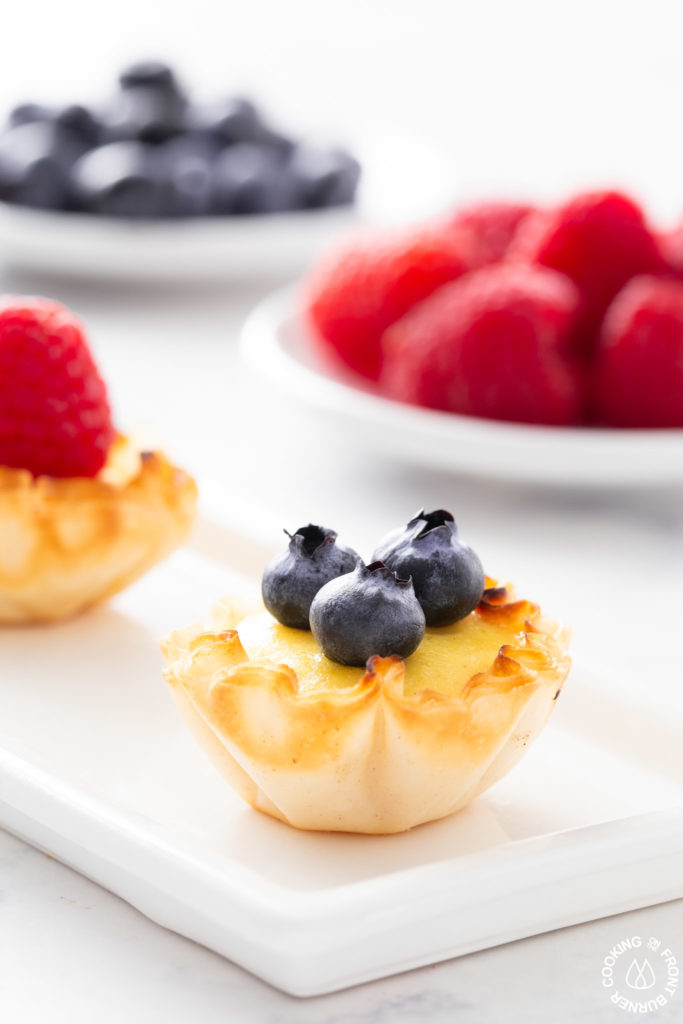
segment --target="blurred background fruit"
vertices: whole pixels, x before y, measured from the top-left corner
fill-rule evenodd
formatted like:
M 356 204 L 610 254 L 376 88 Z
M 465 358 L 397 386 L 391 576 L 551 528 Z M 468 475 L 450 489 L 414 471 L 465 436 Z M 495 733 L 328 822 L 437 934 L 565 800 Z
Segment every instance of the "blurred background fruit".
M 303 288 L 302 307 L 321 352 L 364 378 L 378 382 L 379 394 L 427 408 L 490 419 L 561 426 L 683 427 L 683 306 L 675 231 L 660 236 L 650 227 L 640 206 L 632 198 L 612 190 L 578 194 L 553 206 L 533 207 L 504 199 L 471 203 L 440 220 L 399 233 L 386 230 L 364 233 L 331 251 L 313 270 Z
M 118 88 L 110 102 L 49 107 L 35 102 L 22 102 L 9 113 L 6 129 L 0 137 L 0 199 L 18 205 L 134 219 L 270 213 L 350 205 L 354 200 L 361 171 L 358 159 L 339 146 L 325 146 L 277 131 L 251 99 L 235 96 L 209 103 L 192 99 L 169 64 L 150 60 L 129 64 L 119 75 Z

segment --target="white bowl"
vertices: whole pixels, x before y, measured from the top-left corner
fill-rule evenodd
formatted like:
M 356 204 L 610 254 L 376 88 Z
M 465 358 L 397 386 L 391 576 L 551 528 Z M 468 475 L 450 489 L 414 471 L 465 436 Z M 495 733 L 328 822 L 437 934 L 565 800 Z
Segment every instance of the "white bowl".
M 288 289 L 276 293 L 257 306 L 244 326 L 241 352 L 249 366 L 338 426 L 362 450 L 369 445 L 401 461 L 478 476 L 543 484 L 590 487 L 683 484 L 683 430 L 629 430 L 545 427 L 494 421 L 418 408 L 381 397 L 373 387 L 324 358 L 300 313 L 296 290 Z
M 179 220 L 135 221 L 95 215 L 41 210 L 0 203 L 0 254 L 10 263 L 26 270 L 96 279 L 149 282 L 208 282 L 232 279 L 267 278 L 294 279 L 336 236 L 360 222 L 401 222 L 431 216 L 454 202 L 454 174 L 444 153 L 428 141 L 390 131 L 380 125 L 374 131 L 359 135 L 351 147 L 359 156 L 363 170 L 356 204 L 345 207 L 260 215 L 200 217 Z
M 92 278 L 131 279 L 153 282 L 181 279 L 191 281 L 298 273 L 340 231 L 351 226 L 358 215 L 355 206 L 266 215 L 211 217 L 158 221 L 130 221 L 94 215 L 37 210 L 0 203 L 0 250 L 6 259 L 17 266 L 35 271 Z

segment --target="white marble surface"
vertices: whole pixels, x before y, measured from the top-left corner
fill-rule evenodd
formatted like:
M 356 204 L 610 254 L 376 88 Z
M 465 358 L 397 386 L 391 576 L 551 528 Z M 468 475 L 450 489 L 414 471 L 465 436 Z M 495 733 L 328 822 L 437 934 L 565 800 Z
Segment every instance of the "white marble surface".
M 454 508 L 464 534 L 479 550 L 490 570 L 510 578 L 576 627 L 575 648 L 582 657 L 612 665 L 623 674 L 624 684 L 647 688 L 657 702 L 682 699 L 679 645 L 680 581 L 683 568 L 683 494 L 679 491 L 640 494 L 547 492 L 454 478 L 378 460 L 369 451 L 358 451 L 244 375 L 234 348 L 240 323 L 260 290 L 243 286 L 211 292 L 148 293 L 27 278 L 5 273 L 5 287 L 57 295 L 83 315 L 111 388 L 120 425 L 149 423 L 201 480 L 218 480 L 226 494 L 224 514 L 250 521 L 256 530 L 276 539 L 278 529 L 312 519 L 331 523 L 363 546 L 421 504 Z M 613 943 L 632 933 L 656 934 L 683 958 L 683 901 L 676 902 L 530 939 L 326 997 L 301 1002 L 280 993 L 209 952 L 158 927 L 113 896 L 12 837 L 0 835 L 0 1005 L 2 1017 L 13 1024 L 138 1020 L 174 1024 L 189 1020 L 276 1024 L 416 1021 L 453 1022 L 618 1021 L 624 1012 L 612 1007 L 600 982 L 602 959 Z M 666 1023 L 681 1019 L 681 995 L 653 1018 Z

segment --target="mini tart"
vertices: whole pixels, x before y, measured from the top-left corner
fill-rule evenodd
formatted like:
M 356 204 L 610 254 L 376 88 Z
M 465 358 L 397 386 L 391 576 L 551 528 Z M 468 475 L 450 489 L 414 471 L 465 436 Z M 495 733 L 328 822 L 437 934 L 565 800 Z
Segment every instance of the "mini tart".
M 568 673 L 567 632 L 541 614 L 539 607 L 490 582 L 481 603 L 468 617 L 453 626 L 428 629 L 419 649 L 405 661 L 397 657 L 371 658 L 365 671 L 337 665 L 322 655 L 310 633 L 283 627 L 263 611 L 248 615 L 240 605 L 227 601 L 215 610 L 213 630 L 192 627 L 172 633 L 161 645 L 166 664 L 164 674 L 183 718 L 203 747 L 238 793 L 252 806 L 297 828 L 382 834 L 398 832 L 450 814 L 466 805 L 510 770 L 544 726 Z
M 0 466 L 0 625 L 46 622 L 69 617 L 123 589 L 184 541 L 194 517 L 197 496 L 194 480 L 157 452 L 141 452 L 132 441 L 120 436 L 113 445 L 106 465 L 95 479 L 35 477 L 28 471 Z

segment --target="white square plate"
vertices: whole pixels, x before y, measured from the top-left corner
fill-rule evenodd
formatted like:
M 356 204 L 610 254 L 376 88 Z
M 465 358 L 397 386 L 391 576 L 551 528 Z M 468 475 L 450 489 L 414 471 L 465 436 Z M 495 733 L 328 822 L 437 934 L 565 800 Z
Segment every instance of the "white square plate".
M 224 783 L 180 723 L 161 677 L 156 638 L 170 629 L 202 617 L 221 593 L 245 587 L 245 579 L 189 550 L 178 554 L 106 607 L 61 626 L 0 632 L 0 823 L 126 899 L 152 919 L 215 950 L 287 992 L 301 996 L 322 993 L 539 932 L 683 896 L 683 721 L 628 694 L 617 684 L 577 665 L 544 734 L 515 771 L 462 813 L 404 834 L 387 837 L 300 833 L 245 806 Z M 212 542 L 220 548 L 220 529 L 213 526 Z

